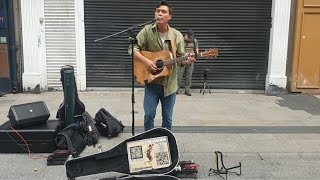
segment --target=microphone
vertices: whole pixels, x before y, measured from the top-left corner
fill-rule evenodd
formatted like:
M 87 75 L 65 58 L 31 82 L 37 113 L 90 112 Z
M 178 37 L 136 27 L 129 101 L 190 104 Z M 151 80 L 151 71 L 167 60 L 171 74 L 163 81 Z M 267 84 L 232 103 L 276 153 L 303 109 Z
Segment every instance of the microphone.
M 162 16 L 159 16 L 154 19 L 156 21 L 162 20 Z

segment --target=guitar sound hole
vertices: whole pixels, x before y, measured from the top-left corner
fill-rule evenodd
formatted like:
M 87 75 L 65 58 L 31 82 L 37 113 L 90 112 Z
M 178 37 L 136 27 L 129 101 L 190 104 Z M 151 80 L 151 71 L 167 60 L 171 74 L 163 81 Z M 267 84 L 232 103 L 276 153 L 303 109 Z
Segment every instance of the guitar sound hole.
M 157 60 L 156 63 L 157 69 L 159 70 L 163 69 L 164 64 L 162 60 Z
M 152 76 L 153 75 L 156 75 L 162 72 L 164 64 L 162 60 L 157 60 L 155 64 L 156 64 L 157 68 L 157 70 L 155 71 L 151 71 Z

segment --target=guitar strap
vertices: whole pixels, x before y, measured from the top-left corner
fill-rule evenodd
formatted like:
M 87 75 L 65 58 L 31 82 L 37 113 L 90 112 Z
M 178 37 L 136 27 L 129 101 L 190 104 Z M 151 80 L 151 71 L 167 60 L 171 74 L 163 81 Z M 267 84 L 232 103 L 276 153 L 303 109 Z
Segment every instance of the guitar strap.
M 176 49 L 175 42 L 174 33 L 174 29 L 172 28 L 170 28 L 171 34 L 171 42 L 172 52 L 175 59 L 176 57 Z

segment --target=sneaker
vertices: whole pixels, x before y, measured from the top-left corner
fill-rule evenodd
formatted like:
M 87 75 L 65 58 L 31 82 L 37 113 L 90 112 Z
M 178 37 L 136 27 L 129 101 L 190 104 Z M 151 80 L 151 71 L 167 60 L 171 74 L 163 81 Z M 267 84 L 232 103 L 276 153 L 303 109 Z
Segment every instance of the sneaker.
M 191 92 L 189 91 L 191 90 L 185 90 L 185 94 L 188 96 L 192 96 Z

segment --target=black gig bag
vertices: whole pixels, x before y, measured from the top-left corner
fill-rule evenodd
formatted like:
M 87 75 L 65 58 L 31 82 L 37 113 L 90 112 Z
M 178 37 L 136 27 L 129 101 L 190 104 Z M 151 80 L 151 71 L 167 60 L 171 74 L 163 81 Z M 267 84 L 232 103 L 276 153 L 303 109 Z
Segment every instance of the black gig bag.
M 82 136 L 80 127 L 78 123 L 73 123 L 64 128 L 62 131 L 58 133 L 55 140 L 56 142 L 57 147 L 61 150 L 69 150 L 71 155 L 74 157 L 77 157 L 85 148 L 87 144 L 83 136 Z
M 118 136 L 119 133 L 122 132 L 125 126 L 122 123 L 122 122 L 117 119 L 113 116 L 106 110 L 103 108 L 101 108 L 96 114 L 95 116 L 96 126 L 101 135 L 110 139 L 112 137 Z
M 67 65 L 62 67 L 60 71 L 61 79 L 64 95 L 64 100 L 60 105 L 58 110 L 56 116 L 61 122 L 60 127 L 58 128 L 62 129 L 69 125 L 70 124 L 74 123 L 77 116 L 81 116 L 85 111 L 85 106 L 81 100 L 79 99 L 76 82 L 74 74 L 74 70 L 73 66 L 69 65 Z M 69 116 L 73 117 L 70 119 L 65 117 L 71 117 Z

